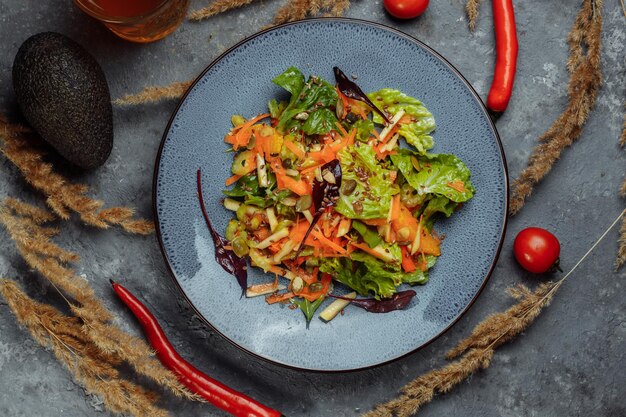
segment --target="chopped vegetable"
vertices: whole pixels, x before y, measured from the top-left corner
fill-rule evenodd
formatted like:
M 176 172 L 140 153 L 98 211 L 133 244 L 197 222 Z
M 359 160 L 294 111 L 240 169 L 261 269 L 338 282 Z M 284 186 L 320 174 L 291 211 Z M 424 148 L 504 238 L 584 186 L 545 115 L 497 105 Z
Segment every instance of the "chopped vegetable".
M 329 305 L 321 312 L 319 316 L 324 322 L 328 322 L 335 318 L 344 308 L 350 304 L 350 300 L 356 298 L 357 295 L 355 291 L 345 295 L 343 299 L 337 299 Z
M 308 323 L 325 299 L 333 294 L 333 282 L 349 288 L 364 298 L 354 301 L 372 311 L 382 312 L 405 307 L 414 296 L 402 290 L 402 285 L 422 285 L 428 282 L 429 272 L 441 253 L 441 241 L 434 228 L 438 216 L 450 216 L 474 195 L 468 167 L 454 155 L 428 153 L 434 144 L 431 134 L 436 127 L 433 116 L 420 101 L 397 90 L 384 88 L 367 95 L 335 67 L 336 87 L 314 75 L 306 78 L 298 68 L 290 67 L 272 81 L 290 93 L 289 101 L 271 100 L 268 105 L 269 112 L 247 120 L 239 114 L 232 117 L 233 127 L 224 139 L 235 152 L 223 204 L 237 216 L 227 224 L 226 239 L 214 237 L 223 267 L 231 273 L 245 273 L 245 257 L 249 257 L 251 265 L 289 281 L 287 286 L 272 282 L 247 288 L 247 295 L 264 295 L 268 304 L 289 303 L 303 311 Z M 346 300 L 335 300 L 319 317 L 330 320 L 345 306 Z

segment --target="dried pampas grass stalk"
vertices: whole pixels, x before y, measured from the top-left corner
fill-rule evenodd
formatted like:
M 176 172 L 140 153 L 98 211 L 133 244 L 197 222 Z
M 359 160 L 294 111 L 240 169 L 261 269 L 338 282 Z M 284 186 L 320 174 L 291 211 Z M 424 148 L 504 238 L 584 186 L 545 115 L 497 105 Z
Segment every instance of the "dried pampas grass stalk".
M 465 7 L 466 12 L 468 19 L 468 25 L 470 30 L 473 31 L 475 30 L 477 20 L 479 13 L 479 7 L 482 1 L 483 0 L 468 0 Z
M 129 233 L 142 234 L 151 234 L 155 227 L 151 221 L 133 218 L 133 209 L 122 207 L 118 207 L 107 209 L 102 209 L 104 202 L 87 196 L 89 189 L 87 185 L 70 183 L 66 178 L 54 171 L 52 165 L 44 161 L 45 152 L 32 144 L 37 138 L 28 137 L 28 130 L 22 126 L 9 124 L 4 117 L 0 117 L 0 150 L 21 172 L 27 182 L 46 196 L 48 205 L 61 219 L 69 219 L 71 211 L 77 213 L 83 222 L 89 225 L 104 229 L 116 225 Z
M 287 0 L 278 10 L 271 25 L 263 27 L 265 28 L 285 23 L 304 19 L 308 17 L 313 17 L 322 14 L 328 17 L 337 17 L 342 15 L 350 6 L 350 0 Z M 256 0 L 216 0 L 208 6 L 193 12 L 189 15 L 189 19 L 195 21 L 199 21 L 224 12 L 247 5 Z
M 82 332 L 80 320 L 64 315 L 50 305 L 38 303 L 27 296 L 14 282 L 4 279 L 0 281 L 0 291 L 19 323 L 26 327 L 34 339 L 44 347 L 49 347 L 55 356 L 72 374 L 75 380 L 89 392 L 102 398 L 106 408 L 114 412 L 142 416 L 166 417 L 168 413 L 156 405 L 157 396 L 126 379 L 121 378 L 116 367 L 122 362 L 114 356 L 102 351 Z
M 313 0 L 290 0 L 285 3 L 277 12 L 274 18 L 273 24 L 275 25 L 305 19 L 311 8 L 311 3 L 315 3 L 315 7 L 319 10 L 319 1 Z
M 180 98 L 187 90 L 194 80 L 187 80 L 189 81 L 175 82 L 167 86 L 159 87 L 150 86 L 145 88 L 140 92 L 136 94 L 128 94 L 112 102 L 116 105 L 127 106 L 158 102 L 163 100 Z
M 325 0 L 323 6 L 324 9 L 329 10 L 323 15 L 329 17 L 341 17 L 350 6 L 350 0 Z
M 17 200 L 6 199 L 0 207 L 0 223 L 4 224 L 10 236 L 16 243 L 18 251 L 30 267 L 36 270 L 53 285 L 66 300 L 75 316 L 81 320 L 83 332 L 98 349 L 131 365 L 136 372 L 149 378 L 181 397 L 198 400 L 197 396 L 191 393 L 180 384 L 174 374 L 162 366 L 160 362 L 154 357 L 154 353 L 143 340 L 125 333 L 112 323 L 113 315 L 96 296 L 93 290 L 86 280 L 78 276 L 74 270 L 64 264 L 78 260 L 78 255 L 65 251 L 49 240 L 57 234 L 58 230 L 44 227 L 34 220 L 44 217 L 42 210 Z M 26 215 L 21 213 L 36 213 L 35 219 Z
M 238 8 L 242 7 L 256 0 L 215 0 L 208 6 L 194 11 L 188 16 L 189 20 L 195 21 L 199 21 L 224 12 Z
M 615 269 L 616 271 L 623 266 L 626 262 L 626 216 L 622 222 L 620 230 L 620 235 L 618 241 L 618 250 L 616 259 L 615 264 Z M 623 127 L 619 143 L 622 147 L 626 146 L 626 115 L 625 113 Z M 626 197 L 626 178 L 624 178 L 620 190 L 620 194 L 622 197 Z
M 372 411 L 365 413 L 361 417 L 411 417 L 425 404 L 433 400 L 436 395 L 445 393 L 480 369 L 485 369 L 489 366 L 496 349 L 502 345 L 512 340 L 528 328 L 551 301 L 558 290 L 565 281 L 608 234 L 626 213 L 625 209 L 566 275 L 558 281 L 541 284 L 533 291 L 522 285 L 508 290 L 509 294 L 519 301 L 504 312 L 492 314 L 476 326 L 469 337 L 463 340 L 447 353 L 446 358 L 457 360 L 440 368 L 422 375 L 407 384 L 401 389 L 398 397 L 375 407 Z
M 596 100 L 597 93 L 602 83 L 602 77 L 600 64 L 602 17 L 602 0 L 584 0 L 568 38 L 570 54 L 567 66 L 570 76 L 568 88 L 569 101 L 567 107 L 548 130 L 538 139 L 541 143 L 534 148 L 529 159 L 528 165 L 514 182 L 510 205 L 510 214 L 514 216 L 523 206 L 526 199 L 532 193 L 534 185 L 547 175 L 564 150 L 579 138 L 590 111 Z

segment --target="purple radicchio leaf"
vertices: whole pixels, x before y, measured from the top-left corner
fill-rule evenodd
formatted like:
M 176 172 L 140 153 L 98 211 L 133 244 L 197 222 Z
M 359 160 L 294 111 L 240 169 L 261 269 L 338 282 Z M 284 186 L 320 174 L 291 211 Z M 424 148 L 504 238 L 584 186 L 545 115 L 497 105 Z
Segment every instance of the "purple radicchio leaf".
M 247 287 L 247 267 L 246 260 L 237 256 L 233 251 L 226 248 L 229 243 L 226 239 L 217 233 L 212 224 L 207 213 L 202 192 L 201 175 L 201 169 L 197 170 L 197 189 L 200 206 L 204 219 L 211 234 L 215 247 L 215 258 L 218 264 L 227 272 L 235 276 L 242 290 L 242 296 Z
M 336 82 L 338 88 L 345 97 L 364 102 L 380 115 L 387 124 L 391 123 L 386 114 L 377 107 L 374 104 L 360 88 L 357 84 L 347 78 L 347 76 L 337 67 L 333 67 Z
M 316 210 L 311 223 L 305 234 L 303 239 L 296 253 L 295 258 L 297 258 L 304 247 L 304 243 L 326 209 L 335 205 L 339 197 L 339 192 L 342 180 L 341 164 L 337 158 L 321 166 L 322 181 L 314 180 L 312 191 L 312 195 L 313 205 Z M 329 177 L 332 177 L 332 181 L 328 181 Z
M 376 313 L 384 313 L 404 309 L 411 301 L 416 294 L 415 290 L 406 290 L 398 292 L 388 299 L 377 300 L 373 298 L 363 299 L 353 299 L 329 294 L 330 297 L 348 301 L 364 309 L 369 312 Z

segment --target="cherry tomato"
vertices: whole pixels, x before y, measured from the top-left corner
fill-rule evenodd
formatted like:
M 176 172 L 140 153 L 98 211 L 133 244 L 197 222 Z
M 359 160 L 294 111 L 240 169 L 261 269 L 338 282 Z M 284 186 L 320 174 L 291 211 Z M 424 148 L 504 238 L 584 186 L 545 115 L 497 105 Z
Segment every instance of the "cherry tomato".
M 520 265 L 526 270 L 533 273 L 544 273 L 554 268 L 559 269 L 558 265 L 560 252 L 560 244 L 557 238 L 551 233 L 544 229 L 536 227 L 529 227 L 519 232 L 514 241 L 514 255 Z
M 425 11 L 429 4 L 429 0 L 384 0 L 384 6 L 388 13 L 397 18 L 402 19 L 411 19 L 421 15 Z

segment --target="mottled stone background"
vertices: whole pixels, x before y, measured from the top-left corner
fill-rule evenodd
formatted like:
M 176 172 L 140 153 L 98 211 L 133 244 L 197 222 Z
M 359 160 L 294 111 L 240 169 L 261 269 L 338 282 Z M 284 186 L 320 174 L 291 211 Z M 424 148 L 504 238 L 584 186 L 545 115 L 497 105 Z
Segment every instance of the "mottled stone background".
M 384 367 L 342 375 L 309 374 L 286 369 L 251 358 L 202 325 L 178 295 L 166 271 L 155 238 L 128 236 L 116 230 L 98 231 L 73 222 L 65 223 L 59 242 L 83 255 L 78 268 L 118 317 L 121 326 L 137 333 L 137 326 L 109 289 L 108 278 L 123 278 L 154 311 L 182 355 L 213 376 L 293 416 L 354 416 L 393 396 L 400 387 L 418 374 L 444 363 L 443 353 L 485 316 L 510 305 L 504 289 L 519 282 L 532 285 L 536 280 L 516 266 L 511 254 L 512 239 L 521 228 L 534 224 L 552 229 L 562 242 L 562 265 L 569 269 L 625 205 L 617 196 L 626 165 L 626 153 L 617 146 L 623 116 L 626 22 L 617 0 L 604 1 L 605 26 L 602 34 L 604 83 L 595 108 L 579 142 L 566 153 L 520 214 L 511 220 L 499 265 L 482 295 L 464 318 L 439 340 L 415 354 Z M 499 350 L 491 367 L 422 409 L 421 416 L 598 416 L 614 417 L 626 415 L 624 359 L 626 350 L 626 300 L 623 282 L 626 272 L 613 273 L 617 234 L 614 230 L 562 289 L 553 303 L 527 332 L 514 343 Z M 0 111 L 16 117 L 16 106 L 11 84 L 11 64 L 19 45 L 32 34 L 49 30 L 64 33 L 85 46 L 102 64 L 114 97 L 143 88 L 193 78 L 222 51 L 267 24 L 282 1 L 266 0 L 200 23 L 185 23 L 176 33 L 161 42 L 138 46 L 118 39 L 75 8 L 70 0 L 0 0 Z M 579 0 L 515 1 L 520 45 L 519 64 L 513 99 L 505 115 L 497 122 L 513 178 L 520 172 L 537 137 L 549 127 L 566 103 L 566 37 L 580 4 Z M 16 322 L 4 303 L 0 300 L 0 416 L 96 416 L 106 414 L 98 398 L 86 395 L 48 351 L 40 348 Z M 140 215 L 151 217 L 151 172 L 162 132 L 176 102 L 114 110 L 116 139 L 112 155 L 106 166 L 90 174 L 75 174 L 76 179 L 91 184 L 94 194 L 110 202 L 137 206 Z M 468 33 L 462 0 L 433 1 L 424 17 L 408 22 L 395 21 L 383 12 L 382 1 L 355 0 L 346 16 L 383 22 L 418 37 L 449 59 L 485 98 L 489 87 L 494 59 L 490 2 L 483 3 L 476 33 Z M 3 230 L 0 234 L 0 275 L 19 280 L 33 297 L 59 302 L 57 294 L 26 267 Z M 0 156 L 0 197 L 15 196 L 43 205 L 41 197 L 30 190 L 10 163 Z M 224 416 L 209 406 L 183 402 L 165 395 L 162 404 L 176 416 Z M 192 1 L 194 8 L 207 2 Z

